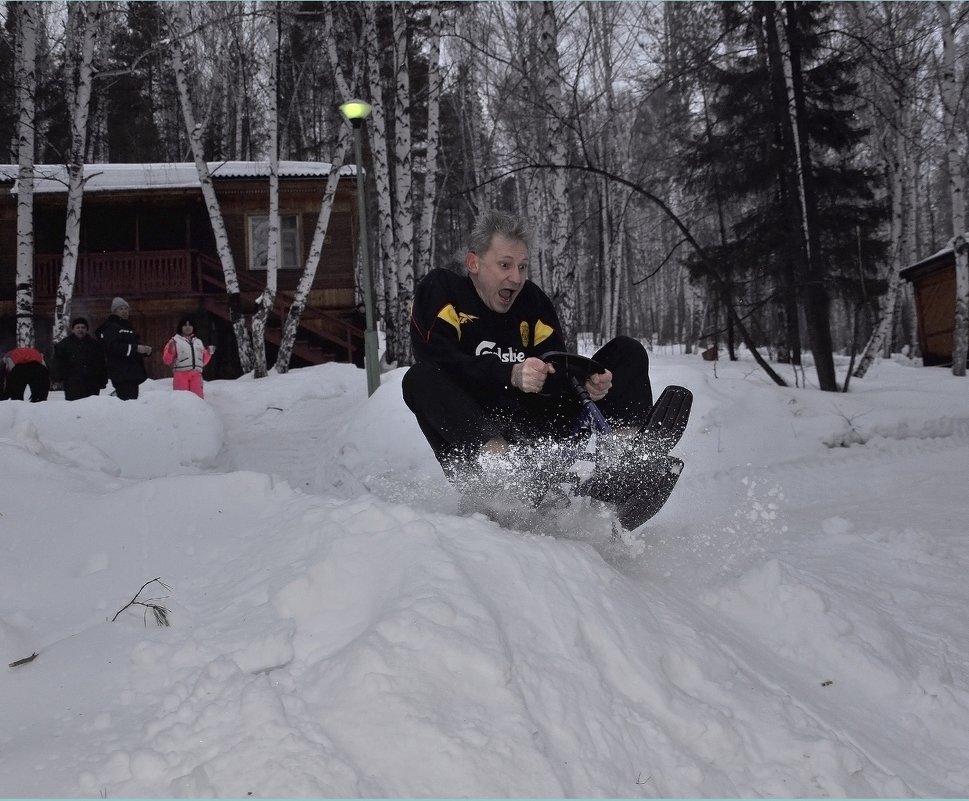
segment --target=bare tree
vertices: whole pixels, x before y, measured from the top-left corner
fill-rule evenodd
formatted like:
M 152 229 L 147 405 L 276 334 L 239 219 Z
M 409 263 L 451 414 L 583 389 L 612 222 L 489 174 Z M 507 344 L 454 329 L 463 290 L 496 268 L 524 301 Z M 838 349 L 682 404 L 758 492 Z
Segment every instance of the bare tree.
M 948 2 L 938 2 L 936 6 L 939 15 L 943 40 L 942 100 L 944 109 L 945 137 L 951 204 L 952 247 L 955 265 L 955 301 L 953 334 L 952 373 L 957 376 L 965 376 L 967 359 L 969 352 L 969 243 L 966 236 L 965 180 L 961 155 L 965 150 L 965 140 L 957 124 L 957 105 L 961 91 L 957 85 L 955 43 L 954 31 Z
M 548 174 L 545 196 L 548 205 L 542 218 L 547 221 L 546 229 L 550 280 L 550 297 L 556 305 L 566 341 L 575 344 L 575 265 L 568 252 L 569 240 L 570 214 L 567 177 L 564 171 L 556 170 Z M 540 7 L 533 7 L 538 15 L 538 62 L 537 67 L 540 99 L 545 113 L 548 150 L 553 162 L 566 163 L 568 159 L 568 126 L 561 67 L 559 57 L 558 28 L 555 3 L 545 0 Z
M 345 127 L 331 166 L 331 170 L 323 196 L 316 225 L 306 261 L 284 324 L 276 364 L 276 372 L 287 372 L 300 321 L 309 297 L 323 253 L 329 222 L 341 172 L 350 143 L 350 129 Z
M 33 222 L 36 86 L 38 23 L 39 4 L 34 2 L 21 2 L 16 4 L 17 16 L 15 75 L 19 115 L 18 122 L 17 245 L 16 294 L 16 339 L 19 346 L 34 346 L 33 306 L 34 296 L 34 226 Z
M 413 362 L 409 332 L 409 317 L 414 288 L 414 267 L 413 166 L 412 157 L 410 66 L 408 54 L 409 41 L 407 20 L 402 3 L 392 3 L 394 78 L 394 196 L 395 202 L 394 225 L 394 237 L 397 253 L 397 269 L 391 285 L 390 280 L 385 287 L 388 302 L 385 316 L 387 345 L 385 352 L 385 360 L 408 364 Z
M 900 270 L 913 261 L 916 230 L 916 206 L 911 197 L 911 188 L 916 185 L 915 149 L 917 133 L 918 76 L 923 67 L 926 37 L 918 35 L 922 10 L 919 4 L 900 4 L 885 2 L 866 7 L 848 6 L 849 19 L 868 55 L 871 92 L 877 130 L 885 131 L 883 147 L 881 136 L 876 143 L 883 149 L 888 176 L 888 193 L 891 209 L 889 229 L 890 259 L 888 266 L 888 289 L 881 301 L 879 318 L 852 375 L 862 379 L 875 360 L 889 346 L 902 293 Z
M 428 83 L 426 151 L 424 161 L 423 197 L 421 204 L 414 270 L 415 279 L 419 279 L 433 268 L 435 258 L 433 228 L 438 199 L 437 179 L 438 173 L 438 154 L 440 142 L 440 104 L 442 85 L 442 75 L 440 61 L 440 52 L 442 21 L 440 5 L 435 3 L 431 6 L 428 30 Z
M 68 110 L 70 114 L 71 140 L 68 164 L 68 188 L 65 235 L 60 276 L 55 302 L 53 340 L 58 342 L 68 335 L 79 248 L 81 215 L 83 198 L 84 164 L 87 147 L 87 133 L 92 85 L 92 64 L 101 11 L 101 2 L 77 2 L 68 5 L 67 45 L 66 62 L 70 68 L 67 85 Z
M 171 34 L 170 53 L 181 109 L 200 182 L 202 192 L 215 238 L 217 251 L 221 261 L 228 300 L 229 313 L 236 339 L 241 368 L 245 372 L 252 370 L 254 362 L 252 343 L 241 308 L 241 295 L 237 272 L 223 217 L 205 157 L 202 138 L 205 127 L 196 121 L 185 64 L 184 49 L 184 38 L 189 25 L 187 3 L 176 2 L 168 5 L 169 23 Z
M 278 100 L 279 24 L 279 5 L 277 1 L 270 10 L 269 41 L 269 65 L 267 94 L 269 125 L 269 204 L 267 237 L 266 286 L 257 301 L 258 308 L 252 319 L 252 330 L 255 359 L 254 378 L 262 378 L 268 375 L 265 334 L 268 318 L 272 314 L 276 298 L 280 257 L 279 175 L 278 164 L 279 149 Z

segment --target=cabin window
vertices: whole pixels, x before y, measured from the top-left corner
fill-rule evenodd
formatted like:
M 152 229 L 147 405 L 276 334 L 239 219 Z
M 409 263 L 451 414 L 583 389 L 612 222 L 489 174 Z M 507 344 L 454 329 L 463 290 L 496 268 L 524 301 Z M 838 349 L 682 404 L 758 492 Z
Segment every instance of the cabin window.
M 297 270 L 303 268 L 300 253 L 299 214 L 281 214 L 280 219 L 281 226 L 280 230 L 281 262 L 278 268 Z M 249 215 L 248 220 L 248 239 L 250 257 L 249 262 L 251 270 L 267 270 L 268 233 L 269 221 L 268 215 Z

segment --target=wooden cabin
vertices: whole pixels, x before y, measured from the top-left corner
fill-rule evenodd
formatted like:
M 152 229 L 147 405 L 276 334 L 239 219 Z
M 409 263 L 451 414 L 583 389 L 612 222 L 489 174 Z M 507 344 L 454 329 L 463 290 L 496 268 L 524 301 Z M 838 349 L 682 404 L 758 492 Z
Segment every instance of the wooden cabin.
M 205 372 L 208 378 L 233 378 L 241 373 L 230 317 L 223 273 L 195 164 L 86 164 L 79 254 L 71 315 L 87 317 L 93 330 L 109 315 L 111 300 L 118 295 L 129 301 L 132 322 L 142 341 L 156 348 L 147 365 L 152 378 L 170 375 L 159 355 L 181 315 L 191 314 L 197 319 L 196 332 L 208 343 L 217 344 L 216 356 Z M 361 362 L 363 333 L 356 310 L 355 261 L 357 243 L 355 170 L 351 165 L 340 178 L 322 255 L 293 352 L 293 368 L 335 360 Z M 213 162 L 209 164 L 240 283 L 242 313 L 251 315 L 265 282 L 269 195 L 267 162 Z M 280 341 L 282 325 L 310 247 L 330 166 L 324 163 L 283 161 L 279 164 L 282 263 L 278 275 L 278 298 L 265 335 L 271 362 Z M 66 168 L 62 165 L 35 167 L 34 212 L 34 305 L 37 348 L 50 355 L 54 304 L 61 266 L 66 214 Z M 13 345 L 16 262 L 16 165 L 1 165 L 0 170 L 0 351 Z
M 918 323 L 918 337 L 924 365 L 928 366 L 937 365 L 952 366 L 955 299 L 955 260 L 952 248 L 948 247 L 914 264 L 900 272 L 900 277 L 912 283 L 915 294 Z

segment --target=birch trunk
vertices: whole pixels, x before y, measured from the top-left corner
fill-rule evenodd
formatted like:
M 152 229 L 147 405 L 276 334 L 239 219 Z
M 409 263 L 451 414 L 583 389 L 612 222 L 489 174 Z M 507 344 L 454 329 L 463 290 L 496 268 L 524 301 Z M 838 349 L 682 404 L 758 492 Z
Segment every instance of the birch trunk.
M 409 73 L 407 22 L 403 3 L 393 3 L 392 9 L 394 40 L 395 92 L 395 145 L 394 149 L 395 201 L 395 236 L 398 258 L 392 298 L 393 305 L 388 305 L 387 312 L 385 360 L 403 365 L 413 363 L 409 331 L 409 319 L 414 287 L 414 219 L 412 144 L 410 111 L 411 101 Z
M 182 35 L 188 26 L 185 4 L 173 3 L 168 6 L 171 35 L 170 55 L 181 109 L 200 182 L 202 194 L 213 230 L 217 251 L 221 261 L 228 300 L 230 319 L 236 339 L 241 369 L 245 374 L 253 369 L 253 354 L 252 343 L 241 309 L 241 296 L 237 273 L 226 228 L 204 153 L 202 139 L 203 128 L 196 121 L 191 99 L 187 75 L 184 63 Z
M 340 62 L 337 47 L 337 39 L 331 7 L 327 5 L 323 13 L 324 29 L 324 38 L 327 43 L 327 52 L 330 65 L 339 95 L 344 102 L 354 99 Z
M 396 303 L 398 265 L 393 208 L 393 189 L 390 176 L 390 159 L 387 133 L 388 125 L 387 112 L 384 105 L 379 65 L 377 58 L 381 50 L 377 34 L 376 17 L 377 9 L 375 3 L 367 3 L 365 10 L 365 32 L 366 50 L 372 57 L 368 58 L 367 76 L 371 99 L 373 121 L 369 128 L 373 173 L 377 204 L 377 226 L 381 269 L 374 273 L 374 297 L 383 296 L 383 316 L 385 327 L 394 323 L 393 313 Z
M 428 73 L 427 139 L 424 169 L 424 181 L 415 266 L 415 280 L 419 280 L 431 270 L 435 262 L 434 221 L 437 204 L 438 153 L 440 140 L 440 99 L 442 87 L 442 75 L 440 65 L 441 14 L 439 3 L 434 3 L 430 10 Z
M 33 213 L 34 177 L 36 74 L 38 26 L 37 14 L 39 10 L 35 2 L 22 2 L 17 4 L 16 87 L 19 114 L 18 122 L 17 241 L 16 279 L 16 343 L 22 347 L 34 347 L 33 309 L 34 269 L 34 236 Z
M 258 379 L 268 376 L 265 335 L 267 324 L 275 304 L 278 282 L 278 272 L 280 261 L 280 231 L 278 154 L 279 148 L 278 95 L 279 27 L 279 6 L 277 2 L 270 13 L 269 37 L 270 41 L 268 86 L 269 152 L 269 204 L 267 242 L 266 287 L 257 301 L 258 308 L 252 319 L 252 335 L 254 351 L 254 377 Z
M 910 105 L 900 98 L 899 123 L 895 131 L 895 151 L 892 163 L 890 232 L 892 259 L 889 269 L 888 289 L 882 301 L 880 319 L 867 344 L 853 373 L 854 377 L 863 378 L 876 358 L 881 355 L 894 327 L 896 309 L 898 305 L 901 281 L 899 274 L 909 250 L 906 242 L 908 234 L 905 215 L 905 182 L 907 157 L 905 143 L 910 131 L 909 119 L 911 114 Z
M 564 169 L 555 169 L 548 178 L 548 240 L 549 274 L 551 279 L 550 296 L 557 309 L 565 340 L 571 346 L 575 346 L 575 267 L 568 255 L 570 227 L 567 178 Z M 568 160 L 566 105 L 564 100 L 558 46 L 558 30 L 554 2 L 545 0 L 540 8 L 538 45 L 539 55 L 537 68 L 543 103 L 546 110 L 549 161 L 554 164 L 566 164 Z
M 954 33 L 948 2 L 938 2 L 937 6 L 942 30 L 943 44 L 943 62 L 942 93 L 947 161 L 952 211 L 952 244 L 955 266 L 955 299 L 952 354 L 953 359 L 952 370 L 954 376 L 965 376 L 969 351 L 969 244 L 966 237 L 965 181 L 960 156 L 962 138 L 958 131 L 955 111 L 961 89 L 957 85 Z
M 345 125 L 331 168 L 306 262 L 296 289 L 293 301 L 289 308 L 282 334 L 276 365 L 277 372 L 283 373 L 287 372 L 301 317 L 306 307 L 308 298 L 313 285 L 322 256 L 329 222 L 342 168 L 351 139 L 351 128 Z
M 99 1 L 68 4 L 68 64 L 75 62 L 68 80 L 68 105 L 71 115 L 71 147 L 68 166 L 68 192 L 64 244 L 59 282 L 56 294 L 53 327 L 53 342 L 60 342 L 69 332 L 71 309 L 79 250 L 80 227 L 83 198 L 83 176 L 87 141 L 87 130 L 92 84 L 92 62 L 101 9 Z M 80 38 L 79 52 L 75 38 Z

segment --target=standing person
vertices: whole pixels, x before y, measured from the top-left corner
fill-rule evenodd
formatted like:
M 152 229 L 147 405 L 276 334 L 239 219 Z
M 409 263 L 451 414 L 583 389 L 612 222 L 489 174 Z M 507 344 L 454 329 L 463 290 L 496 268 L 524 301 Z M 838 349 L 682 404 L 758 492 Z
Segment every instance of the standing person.
M 566 349 L 558 316 L 548 295 L 528 279 L 529 233 L 524 221 L 500 210 L 483 213 L 474 226 L 465 260 L 467 276 L 442 269 L 433 270 L 417 285 L 411 315 L 411 335 L 416 362 L 403 377 L 403 396 L 447 476 L 461 487 L 492 480 L 481 471 L 492 455 L 500 454 L 498 475 L 522 474 L 511 482 L 522 500 L 537 504 L 555 478 L 554 444 L 568 439 L 581 402 L 568 389 L 567 378 L 540 357 L 547 352 Z M 583 387 L 624 441 L 631 442 L 648 417 L 652 404 L 647 352 L 639 341 L 620 336 L 607 344 L 593 356 L 607 371 L 588 377 Z
M 211 359 L 215 349 L 214 344 L 206 348 L 201 339 L 195 336 L 193 319 L 185 317 L 179 321 L 176 333 L 165 346 L 162 357 L 165 364 L 173 367 L 173 390 L 190 390 L 204 399 L 203 380 L 203 369 Z
M 99 342 L 88 333 L 89 325 L 86 318 L 78 317 L 72 321 L 70 334 L 55 345 L 53 366 L 55 378 L 62 381 L 66 400 L 72 401 L 91 396 L 97 396 L 107 384 L 107 374 L 103 350 Z
M 152 353 L 151 346 L 140 344 L 140 338 L 129 323 L 130 307 L 124 298 L 116 297 L 112 301 L 110 317 L 96 330 L 96 337 L 101 344 L 105 354 L 108 377 L 114 386 L 117 397 L 123 400 L 137 399 L 139 395 L 139 385 L 148 379 L 144 359 Z
M 3 357 L 6 375 L 2 399 L 24 400 L 25 389 L 30 388 L 31 402 L 41 402 L 47 399 L 50 388 L 50 375 L 42 353 L 34 348 L 26 347 L 18 347 L 7 352 Z

